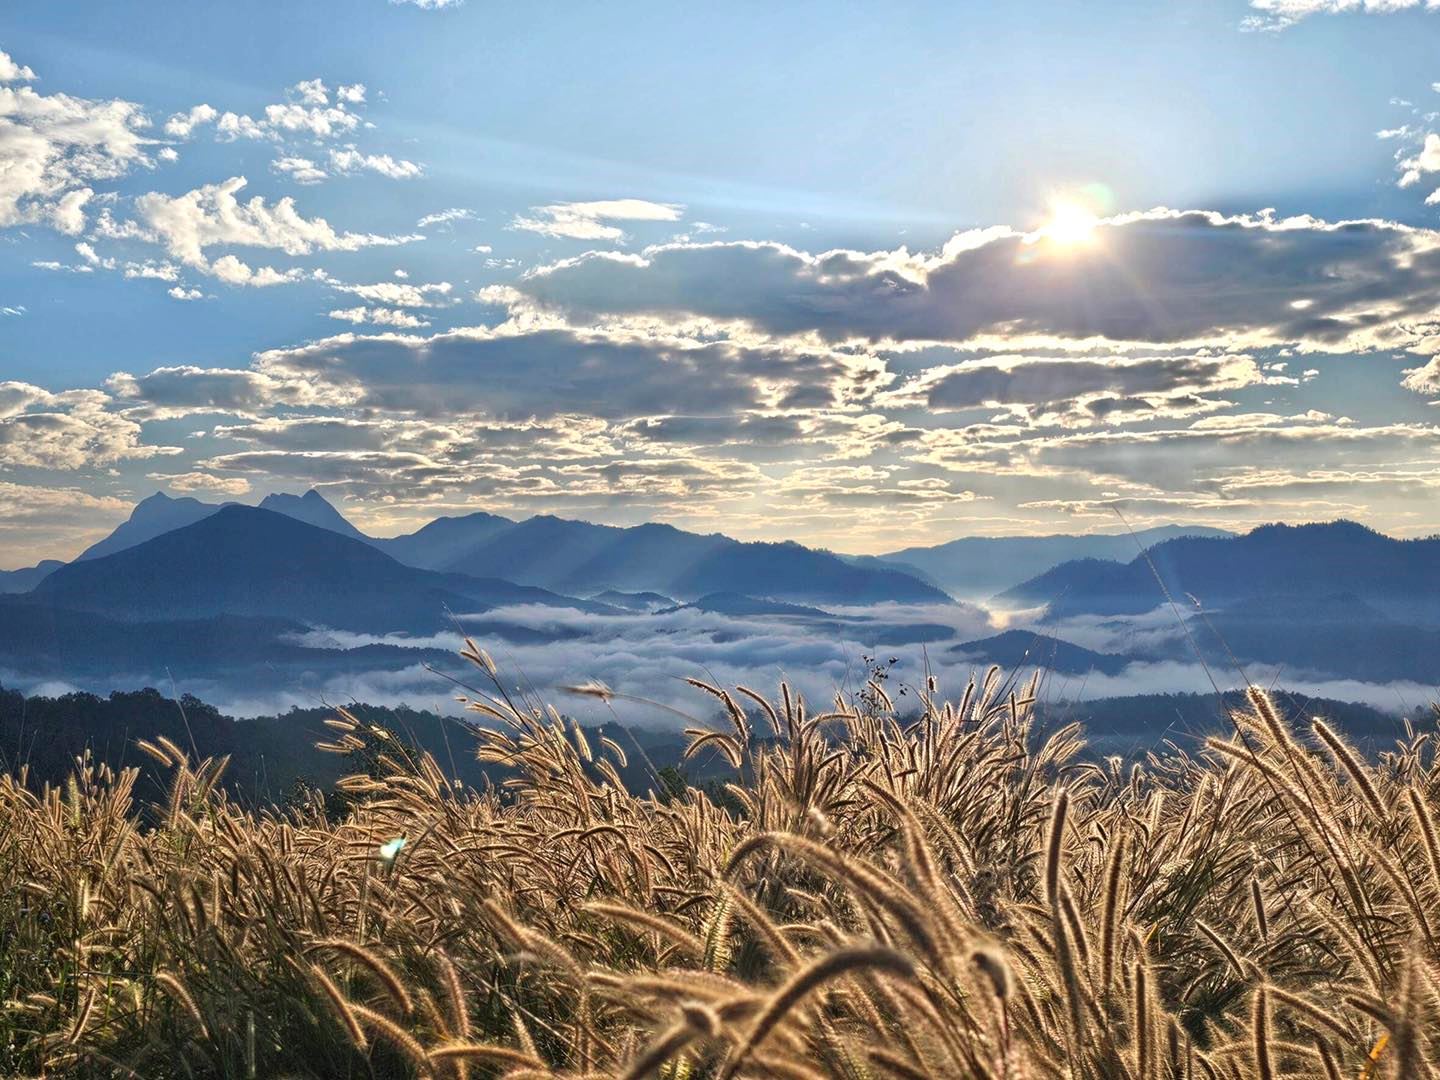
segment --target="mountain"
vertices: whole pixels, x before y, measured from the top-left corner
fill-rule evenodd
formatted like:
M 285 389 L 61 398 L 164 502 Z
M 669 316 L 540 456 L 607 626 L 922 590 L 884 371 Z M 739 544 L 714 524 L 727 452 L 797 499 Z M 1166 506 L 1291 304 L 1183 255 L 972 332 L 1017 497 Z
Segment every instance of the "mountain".
M 190 497 L 173 498 L 158 492 L 136 504 L 127 521 L 118 526 L 111 534 L 84 551 L 75 561 L 80 562 L 109 556 L 172 531 L 192 524 L 210 516 L 220 509 L 218 505 L 204 502 Z
M 1027 672 L 1032 669 L 1039 668 L 1065 675 L 1084 675 L 1094 671 L 1109 675 L 1119 674 L 1132 660 L 1128 657 L 1114 654 L 1100 653 L 1048 635 L 1019 629 L 954 646 L 947 651 L 953 655 L 970 658 L 988 664 L 998 664 L 1008 672 Z
M 393 538 L 371 540 L 371 544 L 405 564 L 425 569 L 460 568 L 468 552 L 515 524 L 512 520 L 484 512 L 477 512 L 465 516 L 437 518 L 414 533 Z
M 44 560 L 34 566 L 10 571 L 0 571 L 0 594 L 11 594 L 28 592 L 53 571 L 65 564 L 58 560 Z
M 708 594 L 688 604 L 679 606 L 670 610 L 697 610 L 714 614 L 725 614 L 739 617 L 770 616 L 783 616 L 831 619 L 836 617 L 830 613 L 813 607 L 754 597 L 731 592 Z
M 626 610 L 645 613 L 680 607 L 674 599 L 655 592 L 622 592 L 611 588 L 591 596 L 592 600 Z
M 719 534 L 699 535 L 659 523 L 622 528 L 541 515 L 507 526 L 502 518 L 479 522 L 476 529 L 489 534 L 474 546 L 463 547 L 447 561 L 431 561 L 432 569 L 479 572 L 568 594 L 589 595 L 599 591 L 658 592 L 684 600 L 722 591 L 794 601 L 845 604 L 885 602 L 949 602 L 943 591 L 890 567 L 856 566 L 831 553 L 791 543 L 743 543 Z M 386 542 L 388 552 L 408 551 L 403 545 L 421 534 Z
M 296 520 L 358 540 L 370 542 L 370 538 L 358 530 L 333 507 L 317 490 L 311 489 L 302 496 L 278 493 L 265 496 L 258 508 L 283 514 Z
M 1078 614 L 1139 614 L 1153 609 L 1165 600 L 1154 575 L 1158 574 L 1181 608 L 1193 607 L 1192 597 L 1207 610 L 1221 609 L 1236 602 L 1267 596 L 1302 598 L 1332 595 L 1338 586 L 1391 618 L 1426 624 L 1440 624 L 1440 539 L 1396 540 L 1347 520 L 1323 524 L 1262 526 L 1242 536 L 1214 538 L 1178 538 L 1164 542 L 1128 562 L 1093 560 L 1065 563 L 1004 593 L 1002 598 L 1017 604 L 1047 604 L 1052 618 Z
M 1182 536 L 1229 537 L 1233 533 L 1201 526 L 1164 525 L 1131 533 L 1071 535 L 991 537 L 966 537 L 931 547 L 910 547 L 878 557 L 881 561 L 905 572 L 919 571 L 923 577 L 956 596 L 964 598 L 990 597 L 1064 562 L 1081 559 L 1128 560 L 1139 550 Z
M 1188 618 L 1193 638 L 1215 666 L 1226 669 L 1231 655 L 1246 664 L 1280 665 L 1288 677 L 1309 673 L 1373 682 L 1412 681 L 1432 686 L 1440 684 L 1440 628 L 1419 626 L 1392 619 L 1350 592 L 1308 597 L 1264 596 L 1235 602 L 1221 611 Z
M 364 543 L 268 510 L 231 504 L 202 520 L 114 554 L 58 568 L 25 598 L 31 602 L 65 610 L 95 612 L 130 621 L 192 619 L 229 615 L 270 616 L 372 633 L 439 628 L 447 624 L 447 613 L 478 613 L 502 604 L 529 603 L 601 611 L 605 607 L 504 581 L 421 570 L 404 565 Z

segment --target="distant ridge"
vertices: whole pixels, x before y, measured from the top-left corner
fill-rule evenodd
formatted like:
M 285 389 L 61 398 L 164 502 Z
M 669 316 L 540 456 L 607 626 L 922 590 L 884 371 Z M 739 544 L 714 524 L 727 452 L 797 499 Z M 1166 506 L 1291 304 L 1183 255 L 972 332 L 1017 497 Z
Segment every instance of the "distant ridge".
M 16 594 L 28 592 L 52 572 L 65 564 L 58 560 L 44 560 L 34 566 L 8 571 L 0 571 L 0 594 Z
M 1261 526 L 1242 536 L 1221 538 L 1178 538 L 1161 543 L 1128 562 L 1085 560 L 1064 563 L 1006 592 L 1003 598 L 1018 604 L 1046 604 L 1053 616 L 1080 614 L 1116 615 L 1144 613 L 1164 602 L 1154 574 L 1158 572 L 1174 599 L 1189 607 L 1192 599 L 1211 609 L 1262 596 L 1309 597 L 1329 595 L 1341 588 L 1389 616 L 1440 623 L 1440 539 L 1396 540 L 1347 520 L 1322 524 Z
M 1018 672 L 1040 669 L 1068 675 L 1083 675 L 1095 671 L 1109 675 L 1119 674 L 1133 659 L 1122 655 L 1097 652 L 1051 636 L 1027 630 L 1007 630 L 1000 634 L 954 646 L 947 651 L 953 655 L 973 658 L 988 664 L 997 664 L 1007 671 Z
M 316 490 L 310 489 L 302 496 L 278 493 L 265 496 L 258 508 L 283 514 L 297 520 L 355 539 L 371 543 L 371 539 L 355 527 L 329 502 Z
M 135 505 L 129 518 L 103 539 L 82 552 L 75 561 L 80 562 L 109 556 L 211 516 L 221 507 L 216 504 L 206 503 L 192 497 L 173 498 L 158 491 Z
M 404 565 L 364 543 L 268 510 L 231 504 L 190 525 L 108 556 L 55 569 L 27 598 L 31 601 L 76 611 L 90 611 L 130 620 L 206 618 L 221 615 L 269 616 L 368 632 L 440 628 L 447 624 L 447 610 L 459 614 L 484 611 L 499 605 L 529 603 L 601 611 L 603 606 L 504 581 L 421 570 Z
M 441 519 L 409 536 L 378 542 L 382 549 L 436 570 L 484 573 L 570 595 L 591 595 L 608 589 L 623 593 L 656 592 L 682 601 L 725 591 L 794 602 L 843 604 L 951 602 L 941 589 L 887 566 L 857 566 L 836 555 L 793 543 L 744 543 L 719 534 L 700 535 L 655 522 L 626 528 L 540 515 L 515 523 L 486 514 L 467 517 Z
M 1183 536 L 1228 537 L 1235 534 L 1206 526 L 1165 525 L 1128 532 L 1098 534 L 992 537 L 966 537 L 929 547 L 908 547 L 877 558 L 900 569 L 915 571 L 956 596 L 977 598 L 994 596 L 1064 562 L 1081 559 L 1130 560 L 1140 549 Z

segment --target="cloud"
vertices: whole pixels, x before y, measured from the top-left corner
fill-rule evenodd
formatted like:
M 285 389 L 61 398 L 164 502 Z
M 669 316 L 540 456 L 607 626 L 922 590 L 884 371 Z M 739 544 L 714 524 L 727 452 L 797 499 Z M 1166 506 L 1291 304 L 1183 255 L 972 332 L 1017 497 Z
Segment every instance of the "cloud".
M 150 124 L 140 105 L 119 99 L 91 100 L 60 93 L 44 95 L 27 86 L 13 87 L 3 83 L 34 79 L 34 73 L 0 52 L 0 228 L 42 222 L 74 236 L 85 226 L 84 207 L 98 182 L 118 179 L 138 168 L 150 168 L 154 163 L 147 150 L 154 142 L 143 133 Z
M 287 91 L 288 101 L 266 106 L 260 118 L 227 110 L 215 119 L 217 134 L 222 140 L 248 139 L 281 142 L 296 138 L 306 138 L 320 142 L 342 137 L 354 132 L 362 126 L 364 120 L 350 107 L 365 101 L 365 88 L 362 84 L 340 87 L 332 104 L 330 90 L 319 78 L 300 82 Z
M 1388 14 L 1411 10 L 1435 11 L 1440 8 L 1440 0 L 1250 0 L 1250 7 L 1260 14 L 1245 17 L 1240 24 L 1246 30 L 1275 31 L 1286 29 L 1307 18 L 1318 15 L 1329 15 L 1349 13 Z
M 16 483 L 0 478 L 0 504 L 6 508 L 0 516 L 0 565 L 11 566 L 30 565 L 44 558 L 68 557 L 103 536 L 128 515 L 132 507 L 129 501 L 72 487 Z
M 32 81 L 37 78 L 35 72 L 27 66 L 18 63 L 6 52 L 0 49 L 0 83 Z
M 418 219 L 416 223 L 416 228 L 425 228 L 437 226 L 447 226 L 459 221 L 468 220 L 478 220 L 473 210 L 458 207 L 443 210 L 425 215 Z
M 962 363 L 932 366 L 880 399 L 883 406 L 919 405 L 939 412 L 1008 406 L 1028 423 L 1075 426 L 1140 418 L 1155 419 L 1226 407 L 1230 403 L 1200 396 L 1257 385 L 1268 379 L 1253 358 L 1247 355 L 1193 356 L 1122 356 L 1037 358 L 1020 356 L 991 356 Z
M 430 325 L 428 321 L 405 311 L 382 307 L 358 306 L 346 309 L 335 309 L 328 312 L 328 316 L 333 319 L 359 324 L 367 323 L 402 328 L 418 328 Z
M 1335 351 L 1413 345 L 1440 330 L 1440 233 L 1384 221 L 1326 222 L 1316 219 L 1161 209 L 1107 219 L 1096 226 L 1090 244 L 1068 245 L 1002 227 L 957 234 L 937 253 L 833 251 L 813 255 L 778 243 L 745 242 L 660 245 L 636 255 L 594 252 L 531 272 L 499 296 L 579 323 L 615 317 L 718 321 L 772 336 L 814 335 L 833 342 L 986 344 L 1000 349 L 1104 340 L 1122 343 L 1254 347 L 1291 342 Z
M 329 153 L 330 166 L 337 174 L 346 175 L 364 171 L 372 172 L 390 179 L 415 179 L 423 174 L 422 166 L 408 160 L 394 158 L 387 154 L 377 155 L 361 153 L 350 147 L 340 150 L 332 149 Z
M 208 248 L 232 246 L 275 249 L 296 257 L 318 251 L 354 251 L 373 246 L 396 246 L 424 238 L 417 235 L 390 236 L 336 231 L 324 218 L 305 218 L 297 209 L 293 197 L 284 197 L 268 205 L 260 195 L 241 203 L 236 195 L 248 184 L 244 177 L 233 177 L 221 183 L 202 186 L 177 197 L 151 192 L 135 198 L 136 224 L 122 234 L 162 245 L 170 255 L 187 265 L 209 272 L 233 284 L 271 284 L 288 278 L 276 271 L 260 272 L 266 280 L 256 280 L 256 273 L 231 254 L 210 265 L 205 254 Z
M 711 415 L 764 408 L 828 408 L 866 397 L 889 378 L 875 357 L 776 346 L 753 347 L 672 337 L 604 334 L 563 328 L 529 329 L 507 325 L 497 328 L 467 328 L 427 337 L 343 335 L 295 347 L 262 352 L 256 359 L 257 370 L 283 380 L 304 380 L 346 397 L 357 407 L 434 416 L 471 412 L 502 419 L 551 416 L 568 413 L 617 418 L 676 413 Z
M 356 284 L 334 283 L 332 287 L 339 291 L 355 295 L 369 302 L 389 305 L 393 307 L 407 307 L 416 308 L 441 306 L 453 291 L 452 283 L 446 282 L 415 284 L 399 281 L 368 284 Z
M 1440 356 L 1432 356 L 1424 366 L 1405 370 L 1402 385 L 1408 389 L 1424 394 L 1440 394 Z
M 73 390 L 54 393 L 29 384 L 12 381 L 0 383 L 0 468 L 19 467 L 67 471 L 112 464 L 126 459 L 142 459 L 179 452 L 173 448 L 142 445 L 140 424 L 111 410 L 110 396 L 95 390 Z
M 517 215 L 510 224 L 513 229 L 534 232 L 550 238 L 568 238 L 588 240 L 622 240 L 625 235 L 623 230 L 606 222 L 613 221 L 675 221 L 680 219 L 684 208 L 680 205 L 659 203 L 641 199 L 628 198 L 622 199 L 554 204 L 532 208 L 529 215 Z
M 165 134 L 174 138 L 188 139 L 197 128 L 214 123 L 218 118 L 219 114 L 217 110 L 208 104 L 199 104 L 186 112 L 173 114 L 167 121 L 164 127 Z
M 197 492 L 211 492 L 227 496 L 241 496 L 252 490 L 249 481 L 239 477 L 221 477 L 202 472 L 188 472 L 180 474 L 150 473 L 146 478 L 166 485 L 171 490 L 186 493 Z
M 462 6 L 465 0 L 388 0 L 392 6 L 412 6 L 424 10 L 442 10 Z
M 155 369 L 147 374 L 138 376 L 123 372 L 111 375 L 106 381 L 106 388 L 125 409 L 127 416 L 145 420 L 177 418 L 197 413 L 220 413 L 251 415 L 273 406 L 344 405 L 349 400 L 342 395 L 328 394 L 315 387 L 251 370 L 211 368 L 183 365 Z
M 1440 171 L 1440 134 L 1432 132 L 1424 134 L 1415 154 L 1398 160 L 1397 167 L 1402 173 L 1398 186 L 1404 188 L 1412 186 L 1420 182 L 1424 175 Z
M 297 184 L 308 185 L 322 182 L 329 177 L 324 169 L 308 158 L 293 156 L 286 156 L 274 160 L 271 164 L 272 171 L 290 176 Z

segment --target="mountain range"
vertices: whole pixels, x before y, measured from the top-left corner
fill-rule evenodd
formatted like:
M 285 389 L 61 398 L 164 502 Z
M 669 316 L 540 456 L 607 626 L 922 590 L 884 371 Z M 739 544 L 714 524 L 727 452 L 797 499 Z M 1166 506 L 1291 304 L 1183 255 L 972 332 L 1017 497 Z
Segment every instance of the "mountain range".
M 20 601 L 72 611 L 90 612 L 131 621 L 198 619 L 235 615 L 289 618 L 336 628 L 373 633 L 434 629 L 444 625 L 447 615 L 482 612 L 504 604 L 540 604 L 600 612 L 614 609 L 494 578 L 439 573 L 405 566 L 365 543 L 267 509 L 230 504 L 199 520 L 110 555 L 78 561 L 54 570 Z
M 1181 536 L 1224 538 L 1234 535 L 1224 530 L 1201 526 L 1165 525 L 1126 533 L 1003 537 L 965 537 L 933 546 L 901 549 L 865 562 L 879 562 L 922 577 L 959 598 L 989 598 L 1065 562 L 1089 559 L 1125 561 L 1140 551 Z
M 360 532 L 314 489 L 302 496 L 270 495 L 257 507 L 366 545 L 413 569 L 502 580 L 579 597 L 608 591 L 657 593 L 683 600 L 731 590 L 796 602 L 868 604 L 882 601 L 948 603 L 950 598 L 940 589 L 890 566 L 856 566 L 833 554 L 792 543 L 744 543 L 719 534 L 699 535 L 658 523 L 622 528 L 541 515 L 518 522 L 485 512 L 437 519 L 411 534 L 392 538 L 372 538 Z M 86 562 L 110 556 L 208 519 L 239 504 L 211 504 L 157 493 L 137 504 L 130 518 L 75 561 Z M 33 582 L 45 576 L 37 572 L 22 580 Z
M 1398 540 L 1346 520 L 1322 524 L 1261 526 L 1242 536 L 1174 538 L 1158 544 L 1127 562 L 1087 558 L 1063 563 L 1002 593 L 1001 598 L 1018 606 L 1046 604 L 1050 616 L 1142 614 L 1163 604 L 1167 593 L 1184 608 L 1223 609 L 1236 602 L 1269 596 L 1303 599 L 1328 596 L 1340 589 L 1391 618 L 1440 625 L 1440 538 Z

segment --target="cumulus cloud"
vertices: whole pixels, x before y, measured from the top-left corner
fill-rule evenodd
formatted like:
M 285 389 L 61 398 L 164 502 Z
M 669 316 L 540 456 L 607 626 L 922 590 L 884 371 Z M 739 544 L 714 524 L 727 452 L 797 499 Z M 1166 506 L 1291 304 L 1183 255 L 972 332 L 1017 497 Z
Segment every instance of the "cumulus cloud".
M 370 324 L 403 328 L 418 328 L 428 326 L 428 321 L 406 311 L 382 307 L 367 307 L 363 305 L 344 309 L 334 309 L 327 313 L 330 318 L 355 324 Z
M 6 52 L 0 49 L 0 83 L 32 81 L 37 78 L 35 72 L 27 66 L 18 63 Z
M 341 89 L 332 104 L 330 90 L 319 78 L 300 82 L 287 91 L 287 101 L 266 106 L 259 117 L 227 111 L 215 118 L 217 133 L 224 140 L 246 139 L 279 142 L 298 137 L 307 138 L 320 142 L 348 135 L 362 126 L 362 117 L 350 107 L 365 100 L 365 88 L 359 84 Z
M 73 390 L 55 393 L 25 382 L 0 382 L 0 467 L 22 467 L 69 471 L 112 464 L 127 459 L 142 459 L 179 452 L 175 448 L 142 445 L 140 424 L 112 410 L 110 396 L 96 390 Z
M 162 484 L 171 490 L 184 493 L 201 492 L 214 493 L 227 496 L 238 496 L 246 494 L 251 488 L 249 481 L 241 477 L 221 477 L 203 472 L 194 471 L 179 474 L 149 473 L 146 478 Z
M 1001 347 L 1099 338 L 1115 342 L 1253 346 L 1289 342 L 1334 349 L 1413 345 L 1440 328 L 1440 233 L 1377 220 L 1330 223 L 1316 219 L 1162 210 L 1113 217 L 1096 225 L 1090 243 L 1073 246 L 1003 227 L 958 234 L 938 253 L 831 251 L 813 255 L 778 243 L 746 242 L 660 245 L 635 256 L 596 252 L 541 268 L 515 284 L 512 291 L 531 305 L 579 322 L 617 316 L 721 320 L 780 336 L 813 334 L 830 341 L 989 343 Z
M 867 396 L 888 378 L 882 362 L 868 355 L 655 336 L 614 335 L 568 328 L 526 329 L 508 325 L 497 328 L 467 328 L 427 337 L 342 335 L 292 348 L 266 351 L 257 356 L 257 370 L 285 381 L 299 379 L 330 387 L 362 407 L 435 416 L 474 411 L 497 418 L 547 417 L 569 412 L 611 419 L 674 413 L 700 414 L 764 408 L 835 407 Z
M 511 228 L 535 233 L 552 238 L 567 238 L 587 240 L 622 240 L 625 235 L 623 229 L 608 223 L 614 221 L 678 221 L 683 213 L 683 206 L 632 198 L 553 204 L 532 208 L 528 215 L 517 215 L 511 223 Z
M 111 375 L 106 381 L 106 388 L 125 409 L 127 417 L 147 420 L 173 418 L 199 413 L 221 413 L 250 415 L 278 405 L 343 405 L 349 402 L 347 397 L 257 371 L 241 369 L 203 368 L 191 365 L 158 368 L 139 376 L 123 372 Z
M 166 135 L 180 139 L 188 139 L 197 128 L 214 123 L 218 118 L 219 114 L 217 110 L 208 104 L 200 104 L 182 113 L 173 114 L 166 122 L 164 129 Z
M 64 233 L 77 234 L 85 227 L 84 207 L 93 195 L 93 184 L 119 178 L 137 169 L 154 166 L 148 151 L 153 142 L 143 134 L 150 123 L 140 105 L 119 99 L 91 100 L 60 93 L 45 95 L 30 87 L 5 84 L 35 79 L 34 72 L 0 52 L 0 227 L 46 222 Z
M 419 308 L 441 306 L 453 291 L 453 285 L 448 282 L 413 284 L 402 281 L 363 284 L 332 283 L 332 287 L 339 291 L 354 295 L 371 303 L 400 307 Z
M 1440 356 L 1432 356 L 1424 366 L 1405 370 L 1402 384 L 1405 388 L 1424 394 L 1440 394 Z
M 297 156 L 284 156 L 271 162 L 272 171 L 286 175 L 300 185 L 310 185 L 322 182 L 328 178 L 328 173 L 314 161 L 308 158 Z
M 337 231 L 323 217 L 306 218 L 298 211 L 293 198 L 286 196 L 268 205 L 260 195 L 241 202 L 237 195 L 247 184 L 245 177 L 234 177 L 217 184 L 205 185 L 175 197 L 152 191 L 135 199 L 136 223 L 120 234 L 161 244 L 173 258 L 234 284 L 275 284 L 294 277 L 272 270 L 255 271 L 231 254 L 210 263 L 205 254 L 208 248 L 234 246 L 274 249 L 296 257 L 318 251 L 355 251 L 366 247 L 399 245 L 423 238 L 418 235 L 380 235 Z
M 348 175 L 358 172 L 371 172 L 390 179 L 414 179 L 422 175 L 423 170 L 420 165 L 405 159 L 397 159 L 388 154 L 375 155 L 362 153 L 351 147 L 338 150 L 330 150 L 329 155 L 330 168 L 339 175 Z
M 1284 376 L 1265 374 L 1250 355 L 1217 355 L 1073 357 L 1041 358 L 1005 355 L 931 367 L 882 398 L 882 405 L 921 405 L 935 411 L 967 410 L 982 407 L 1008 407 L 1031 423 L 1076 426 L 1133 419 L 1136 415 L 1157 419 L 1226 407 L 1230 402 L 1201 396 L 1255 385 Z

